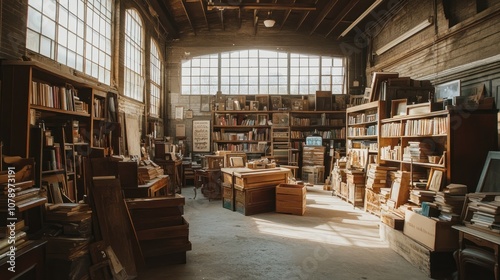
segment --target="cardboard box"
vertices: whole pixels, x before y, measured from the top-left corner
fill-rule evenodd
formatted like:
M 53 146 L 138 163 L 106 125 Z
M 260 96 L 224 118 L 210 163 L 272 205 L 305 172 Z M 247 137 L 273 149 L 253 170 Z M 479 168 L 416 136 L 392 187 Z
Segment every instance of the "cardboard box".
M 287 213 L 297 215 L 303 215 L 306 209 L 306 185 L 290 184 L 279 184 L 276 188 L 276 212 L 281 213 Z
M 426 217 L 410 210 L 406 210 L 405 215 L 404 234 L 409 237 L 431 249 L 433 251 L 453 251 L 457 249 L 459 244 L 458 241 L 458 232 L 450 227 L 455 223 L 453 222 L 448 222 Z

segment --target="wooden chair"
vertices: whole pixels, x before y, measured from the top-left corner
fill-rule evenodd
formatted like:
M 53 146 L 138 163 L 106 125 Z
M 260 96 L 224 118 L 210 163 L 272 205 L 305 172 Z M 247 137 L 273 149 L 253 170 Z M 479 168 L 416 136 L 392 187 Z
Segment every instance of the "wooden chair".
M 247 157 L 246 153 L 230 153 L 225 155 L 225 167 L 243 167 L 245 166 L 247 161 Z

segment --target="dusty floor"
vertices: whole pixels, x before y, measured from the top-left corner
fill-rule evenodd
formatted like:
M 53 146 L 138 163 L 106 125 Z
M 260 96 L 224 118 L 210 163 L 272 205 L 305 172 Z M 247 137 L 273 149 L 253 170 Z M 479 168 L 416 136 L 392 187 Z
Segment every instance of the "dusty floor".
M 247 216 L 222 208 L 221 200 L 209 201 L 200 194 L 194 200 L 192 188 L 183 188 L 183 194 L 186 198 L 185 217 L 190 225 L 190 239 L 193 249 L 187 253 L 187 264 L 165 266 L 150 268 L 140 273 L 139 279 L 240 279 L 381 279 L 430 279 L 388 247 L 379 237 L 378 218 L 359 209 L 355 209 L 349 204 L 336 197 L 332 197 L 330 191 L 323 191 L 320 186 L 308 187 L 307 198 L 307 209 L 304 217 L 271 212 Z

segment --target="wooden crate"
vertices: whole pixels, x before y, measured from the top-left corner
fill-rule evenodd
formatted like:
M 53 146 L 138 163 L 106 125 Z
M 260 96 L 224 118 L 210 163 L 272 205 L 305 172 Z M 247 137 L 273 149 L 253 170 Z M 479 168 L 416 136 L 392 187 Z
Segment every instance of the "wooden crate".
M 275 202 L 276 192 L 275 194 L 276 185 L 270 186 L 265 186 L 258 188 L 253 188 L 247 189 L 237 186 L 236 185 L 234 189 L 235 193 L 235 207 L 236 211 L 241 213 L 246 216 L 256 214 L 258 213 L 271 212 L 275 210 Z
M 343 182 L 341 182 L 340 187 L 340 195 L 347 200 L 349 190 L 348 189 L 347 183 Z
M 380 216 L 380 195 L 375 191 L 371 189 L 367 188 L 365 190 L 364 211 Z
M 279 184 L 276 188 L 276 212 L 281 213 L 287 213 L 297 215 L 303 215 L 306 209 L 306 189 L 305 185 L 289 184 Z
M 348 202 L 353 204 L 355 206 L 359 205 L 363 205 L 364 198 L 365 194 L 364 195 L 365 190 L 365 186 L 360 184 L 354 184 L 349 182 L 347 183 L 348 189 Z
M 223 196 L 222 200 L 223 208 L 228 209 L 232 211 L 235 211 L 235 197 L 233 185 L 232 185 L 224 183 L 222 185 L 223 192 Z
M 275 186 L 281 183 L 286 182 L 287 178 L 287 172 L 278 172 L 276 173 L 261 173 L 257 176 L 253 176 L 235 177 L 235 187 L 238 186 L 245 189 L 258 188 L 265 186 Z

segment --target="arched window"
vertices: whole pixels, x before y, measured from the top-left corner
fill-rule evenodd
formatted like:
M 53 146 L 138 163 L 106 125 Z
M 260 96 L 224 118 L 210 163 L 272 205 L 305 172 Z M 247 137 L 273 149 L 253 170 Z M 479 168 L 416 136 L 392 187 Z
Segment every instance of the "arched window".
M 161 99 L 160 95 L 162 87 L 161 79 L 162 65 L 161 59 L 159 54 L 158 47 L 155 40 L 151 39 L 150 62 L 150 84 L 149 107 L 149 112 L 151 116 L 156 117 L 160 117 L 160 103 Z
M 31 50 L 98 79 L 102 83 L 110 85 L 111 74 L 111 61 L 112 49 L 111 45 L 112 15 L 112 0 L 96 0 L 92 1 L 84 0 L 28 0 L 28 16 L 26 42 L 26 47 Z
M 143 26 L 142 21 L 137 11 L 133 9 L 127 9 L 125 12 L 125 31 L 124 54 L 125 58 L 124 65 L 124 95 L 142 102 L 144 98 L 144 88 L 143 67 L 144 61 L 143 32 Z

